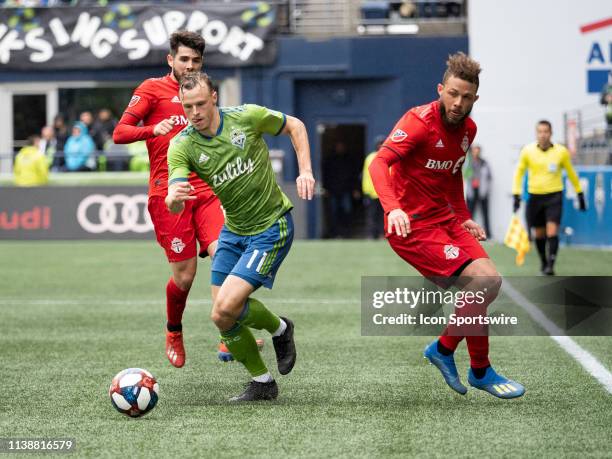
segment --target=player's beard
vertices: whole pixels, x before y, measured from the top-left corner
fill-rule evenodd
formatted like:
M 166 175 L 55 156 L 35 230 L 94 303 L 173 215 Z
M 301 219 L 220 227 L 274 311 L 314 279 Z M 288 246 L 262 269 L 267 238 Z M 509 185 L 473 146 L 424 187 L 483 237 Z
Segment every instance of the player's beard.
M 463 123 L 465 119 L 469 116 L 472 110 L 473 106 L 473 105 L 469 108 L 465 114 L 457 121 L 454 121 L 448 118 L 447 116 L 445 107 L 442 101 L 440 99 L 439 107 L 440 105 L 440 113 L 441 117 L 445 124 L 447 124 L 451 126 L 457 126 Z
M 172 68 L 172 72 L 174 77 L 179 84 L 180 84 L 181 79 L 183 75 L 178 73 L 178 71 L 174 68 Z

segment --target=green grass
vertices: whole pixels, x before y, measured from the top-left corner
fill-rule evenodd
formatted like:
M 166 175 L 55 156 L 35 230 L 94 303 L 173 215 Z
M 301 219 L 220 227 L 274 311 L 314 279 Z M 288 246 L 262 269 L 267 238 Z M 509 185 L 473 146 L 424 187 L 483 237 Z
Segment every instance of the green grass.
M 209 261 L 202 262 L 184 319 L 188 362 L 182 370 L 171 368 L 164 355 L 165 283 L 170 274 L 161 250 L 151 242 L 0 243 L 0 385 L 3 397 L 0 403 L 0 437 L 76 437 L 78 457 L 161 456 L 193 457 L 292 456 L 306 457 L 509 456 L 609 456 L 612 419 L 612 397 L 551 339 L 544 337 L 492 337 L 491 356 L 498 369 L 526 385 L 528 393 L 521 399 L 505 402 L 471 389 L 465 398 L 450 392 L 434 368 L 425 364 L 420 352 L 431 337 L 362 337 L 360 330 L 360 277 L 367 275 L 408 275 L 416 273 L 392 253 L 385 242 L 347 242 L 296 242 L 279 275 L 273 292 L 263 291 L 256 295 L 274 310 L 295 319 L 299 357 L 296 367 L 290 376 L 279 377 L 280 397 L 275 403 L 232 406 L 224 400 L 240 391 L 248 376 L 239 365 L 218 362 L 214 351 L 219 337 L 209 320 Z M 153 412 L 141 419 L 131 420 L 114 411 L 106 393 L 113 374 L 132 365 L 149 369 L 160 382 L 160 402 Z M 558 268 L 559 275 L 612 275 L 612 252 L 562 248 Z M 486 246 L 501 272 L 506 275 L 537 275 L 537 256 L 530 254 L 524 268 L 514 267 L 514 253 L 500 246 Z M 611 369 L 612 337 L 576 339 Z M 462 375 L 469 364 L 463 344 L 456 357 Z M 266 337 L 265 361 L 274 362 L 270 339 Z

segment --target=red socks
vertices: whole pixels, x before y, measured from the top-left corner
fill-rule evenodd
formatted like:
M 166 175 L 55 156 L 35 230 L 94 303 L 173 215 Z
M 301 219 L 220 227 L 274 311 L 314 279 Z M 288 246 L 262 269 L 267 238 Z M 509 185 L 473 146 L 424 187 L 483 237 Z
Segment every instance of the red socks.
M 186 306 L 186 302 L 189 290 L 185 291 L 181 290 L 175 283 L 171 276 L 166 286 L 167 308 L 167 319 L 169 328 L 177 328 L 180 330 L 169 330 L 172 331 L 180 331 L 183 313 Z
M 470 366 L 473 368 L 483 368 L 489 366 L 490 364 L 488 357 L 489 353 L 489 336 L 467 336 L 466 339 L 467 346 L 470 357 Z M 443 334 L 443 335 L 439 337 L 439 342 L 448 350 L 455 351 L 457 347 L 463 338 L 460 336 L 452 336 Z
M 454 352 L 459 344 L 463 338 L 463 336 L 452 336 L 448 335 L 448 326 L 444 331 L 442 336 L 440 336 L 439 341 L 445 348 L 450 350 Z
M 468 350 L 470 357 L 470 366 L 473 368 L 484 368 L 490 365 L 488 357 L 489 353 L 489 347 L 488 326 L 472 325 L 465 326 L 449 325 L 445 329 L 442 335 L 439 339 L 440 344 L 445 348 L 454 352 L 465 335 Z M 474 316 L 486 316 L 486 305 L 477 305 L 474 303 L 470 303 L 461 308 L 455 308 L 457 316 L 467 317 Z
M 484 368 L 489 366 L 490 364 L 488 357 L 489 353 L 489 336 L 467 336 L 466 339 L 467 346 L 470 357 L 470 366 L 473 368 Z

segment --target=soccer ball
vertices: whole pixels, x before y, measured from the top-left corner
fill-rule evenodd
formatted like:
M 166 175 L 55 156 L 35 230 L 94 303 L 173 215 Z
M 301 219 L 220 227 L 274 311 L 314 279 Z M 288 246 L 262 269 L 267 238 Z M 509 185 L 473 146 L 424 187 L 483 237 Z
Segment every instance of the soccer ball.
M 152 374 L 147 370 L 136 368 L 128 368 L 118 373 L 113 379 L 109 391 L 109 396 L 114 407 L 121 413 L 131 417 L 139 417 L 144 415 L 150 411 L 156 406 L 158 399 L 159 386 Z

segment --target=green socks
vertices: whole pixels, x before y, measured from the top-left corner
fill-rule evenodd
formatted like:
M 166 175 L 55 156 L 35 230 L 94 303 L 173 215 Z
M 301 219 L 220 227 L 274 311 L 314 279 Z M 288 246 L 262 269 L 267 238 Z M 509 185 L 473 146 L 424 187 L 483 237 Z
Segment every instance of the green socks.
M 270 334 L 274 334 L 278 329 L 280 325 L 280 318 L 275 314 L 270 311 L 259 301 L 253 298 L 249 298 L 243 311 L 237 322 L 243 326 L 259 330 L 266 329 Z
M 252 377 L 260 376 L 268 372 L 267 368 L 261 357 L 256 341 L 250 329 L 246 326 L 240 323 L 236 323 L 229 331 L 221 332 L 221 339 L 233 356 L 235 360 L 243 364 L 250 373 Z
M 221 339 L 232 354 L 235 360 L 243 364 L 253 377 L 261 376 L 268 372 L 267 368 L 259 352 L 256 341 L 250 329 L 251 328 L 260 330 L 265 329 L 272 335 L 279 329 L 281 322 L 279 317 L 270 311 L 259 301 L 253 298 L 249 298 L 241 315 L 234 326 L 229 330 L 221 333 Z

